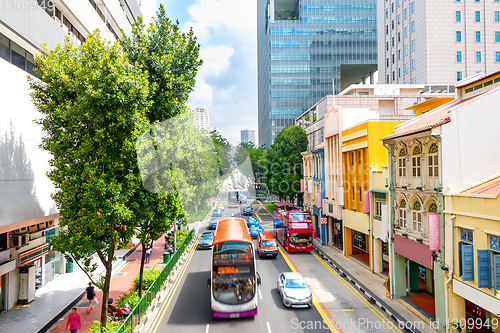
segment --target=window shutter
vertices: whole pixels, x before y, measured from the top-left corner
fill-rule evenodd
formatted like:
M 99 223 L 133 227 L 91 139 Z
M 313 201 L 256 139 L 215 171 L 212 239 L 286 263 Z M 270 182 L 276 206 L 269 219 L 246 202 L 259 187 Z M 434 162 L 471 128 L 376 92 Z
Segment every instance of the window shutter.
M 477 250 L 478 264 L 478 288 L 491 288 L 491 267 L 490 250 Z
M 493 257 L 493 271 L 494 279 L 493 277 L 494 283 L 494 293 L 496 297 L 497 295 L 497 291 L 500 295 L 500 255 L 496 255 L 496 253 Z
M 462 244 L 462 261 L 463 277 L 463 281 L 473 281 L 474 279 L 474 271 L 473 250 L 473 245 L 466 244 Z
M 462 276 L 463 272 L 462 263 L 462 242 L 459 242 L 458 246 L 459 266 L 459 276 Z

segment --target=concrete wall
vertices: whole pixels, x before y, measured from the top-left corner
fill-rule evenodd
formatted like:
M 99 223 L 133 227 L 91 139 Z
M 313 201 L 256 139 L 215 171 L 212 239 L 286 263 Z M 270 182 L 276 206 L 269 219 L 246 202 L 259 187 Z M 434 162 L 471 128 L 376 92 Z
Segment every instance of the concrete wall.
M 442 143 L 443 163 L 442 170 L 447 170 L 443 175 L 443 185 L 445 189 L 451 184 L 456 189 L 464 187 L 497 173 L 500 162 L 500 131 L 498 131 L 498 102 L 500 98 L 500 87 L 493 90 L 460 105 L 449 113 L 451 122 L 442 126 Z M 481 168 L 476 167 L 481 164 Z
M 0 72 L 5 79 L 0 80 L 0 90 L 3 96 L 2 103 L 2 112 L 0 112 L 0 148 L 2 159 L 0 178 L 2 185 L 0 189 L 0 227 L 16 222 L 47 215 L 57 212 L 53 201 L 49 195 L 56 190 L 45 174 L 49 169 L 49 154 L 39 148 L 43 134 L 39 127 L 33 120 L 41 117 L 31 101 L 28 90 L 27 73 L 2 59 L 0 59 Z

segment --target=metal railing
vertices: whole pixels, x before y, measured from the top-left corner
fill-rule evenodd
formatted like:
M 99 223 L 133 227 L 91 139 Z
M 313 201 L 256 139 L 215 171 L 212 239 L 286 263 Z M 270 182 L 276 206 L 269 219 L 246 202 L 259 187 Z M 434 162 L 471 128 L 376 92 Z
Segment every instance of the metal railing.
M 129 315 L 123 322 L 121 326 L 117 329 L 116 333 L 121 333 L 132 332 L 147 310 L 152 301 L 156 296 L 172 271 L 179 259 L 194 236 L 194 232 L 192 229 L 184 240 L 179 246 L 168 262 L 137 304 L 131 311 Z

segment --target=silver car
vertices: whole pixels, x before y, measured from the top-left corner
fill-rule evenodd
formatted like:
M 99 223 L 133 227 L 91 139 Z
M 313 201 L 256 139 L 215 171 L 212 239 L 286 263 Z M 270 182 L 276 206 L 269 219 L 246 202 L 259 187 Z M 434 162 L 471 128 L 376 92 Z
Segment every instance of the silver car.
M 279 275 L 277 283 L 277 288 L 280 295 L 282 299 L 283 303 L 286 307 L 312 307 L 312 294 L 306 282 L 300 273 L 290 272 L 284 272 Z
M 210 232 L 204 232 L 201 236 L 198 246 L 199 249 L 208 249 L 212 248 L 214 236 L 214 234 Z

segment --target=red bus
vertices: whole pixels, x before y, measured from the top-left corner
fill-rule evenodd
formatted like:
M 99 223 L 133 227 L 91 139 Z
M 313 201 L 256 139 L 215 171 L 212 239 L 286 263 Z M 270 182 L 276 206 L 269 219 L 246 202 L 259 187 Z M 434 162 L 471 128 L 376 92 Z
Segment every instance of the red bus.
M 211 278 L 208 282 L 208 285 L 211 289 L 211 309 L 213 318 L 234 318 L 254 316 L 258 314 L 258 297 L 256 296 L 258 285 L 260 285 L 260 277 L 256 270 L 256 264 L 254 256 L 254 244 L 247 228 L 246 221 L 240 218 L 231 217 L 220 220 L 216 230 L 213 242 L 211 272 Z
M 292 203 L 279 202 L 274 204 L 274 229 L 275 237 L 285 248 L 289 252 L 311 252 L 313 248 L 313 227 L 312 225 L 311 212 L 302 210 Z

